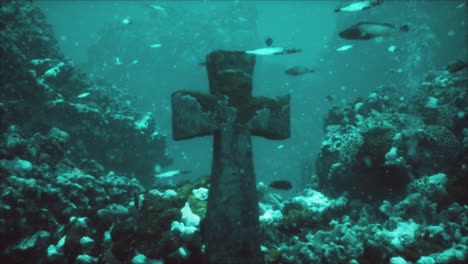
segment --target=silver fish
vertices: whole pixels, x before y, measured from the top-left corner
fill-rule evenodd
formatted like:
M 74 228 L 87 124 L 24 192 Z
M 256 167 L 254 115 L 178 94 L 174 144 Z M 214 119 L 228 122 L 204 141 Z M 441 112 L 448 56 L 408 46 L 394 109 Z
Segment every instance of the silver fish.
M 383 0 L 358 0 L 360 1 L 355 1 L 335 9 L 335 12 L 356 12 L 365 10 L 379 5 L 383 3 Z
M 167 178 L 181 175 L 186 174 L 188 174 L 192 171 L 185 170 L 171 170 L 173 171 L 169 171 L 155 175 L 156 178 Z

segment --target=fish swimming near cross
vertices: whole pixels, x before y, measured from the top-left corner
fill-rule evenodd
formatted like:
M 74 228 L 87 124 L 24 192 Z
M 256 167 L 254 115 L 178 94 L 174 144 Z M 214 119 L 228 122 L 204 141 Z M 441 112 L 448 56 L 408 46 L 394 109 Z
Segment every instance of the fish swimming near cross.
M 172 116 L 173 136 L 176 141 L 209 135 L 213 135 L 213 157 L 206 217 L 202 234 L 206 243 L 205 252 L 205 263 L 212 264 L 256 264 L 264 262 L 260 248 L 259 221 L 259 211 L 253 162 L 251 136 L 258 136 L 274 140 L 281 140 L 290 137 L 290 95 L 285 95 L 273 99 L 265 97 L 252 97 L 253 84 L 252 79 L 256 56 L 242 51 L 226 51 L 218 50 L 207 55 L 206 60 L 209 83 L 209 94 L 191 91 L 178 91 L 172 94 Z

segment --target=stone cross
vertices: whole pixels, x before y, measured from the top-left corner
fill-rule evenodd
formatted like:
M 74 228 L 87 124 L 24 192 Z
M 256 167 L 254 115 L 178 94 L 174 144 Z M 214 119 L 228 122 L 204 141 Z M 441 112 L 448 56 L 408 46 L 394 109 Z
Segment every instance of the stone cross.
M 206 62 L 208 73 L 210 94 L 187 91 L 178 91 L 172 94 L 172 116 L 173 136 L 175 140 L 180 140 L 209 135 L 214 137 L 212 168 L 206 217 L 202 234 L 206 243 L 205 247 L 206 263 L 213 264 L 258 264 L 264 262 L 260 248 L 259 223 L 259 210 L 252 154 L 251 135 L 276 140 L 287 139 L 290 135 L 290 95 L 274 98 L 252 97 L 252 76 L 256 57 L 241 51 L 224 51 L 218 50 L 207 55 Z

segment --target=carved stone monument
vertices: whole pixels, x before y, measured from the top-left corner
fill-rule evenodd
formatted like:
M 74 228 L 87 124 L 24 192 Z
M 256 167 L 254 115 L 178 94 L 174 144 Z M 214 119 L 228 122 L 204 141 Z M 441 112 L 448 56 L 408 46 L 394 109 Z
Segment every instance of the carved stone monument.
M 210 135 L 214 138 L 212 169 L 207 211 L 203 236 L 206 244 L 205 251 L 206 258 L 205 262 L 211 264 L 259 264 L 264 262 L 260 246 L 259 229 L 259 210 L 252 156 L 251 135 L 276 140 L 287 139 L 290 135 L 290 99 L 289 95 L 272 99 L 264 97 L 252 97 L 252 79 L 256 56 L 240 51 L 215 51 L 207 55 L 206 64 L 208 72 L 210 94 L 187 91 L 178 91 L 172 94 L 172 114 L 173 136 L 175 140 L 181 140 Z

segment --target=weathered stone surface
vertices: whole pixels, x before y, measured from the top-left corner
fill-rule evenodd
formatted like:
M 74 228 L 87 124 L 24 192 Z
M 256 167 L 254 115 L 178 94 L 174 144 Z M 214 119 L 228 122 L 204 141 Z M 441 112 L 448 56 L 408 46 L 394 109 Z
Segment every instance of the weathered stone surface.
M 211 186 L 208 201 L 208 206 L 204 231 L 204 237 L 206 244 L 206 263 L 214 264 L 219 263 L 232 264 L 236 263 L 255 264 L 262 263 L 263 259 L 260 249 L 260 244 L 258 228 L 259 211 L 256 193 L 256 181 L 253 166 L 251 140 L 250 135 L 260 136 L 271 139 L 285 139 L 290 136 L 289 95 L 273 99 L 262 97 L 252 97 L 252 75 L 256 57 L 242 52 L 216 51 L 207 55 L 207 67 L 209 76 L 210 94 L 206 94 L 184 91 L 175 92 L 172 97 L 173 117 L 173 137 L 177 140 L 193 138 L 212 134 L 214 138 Z

